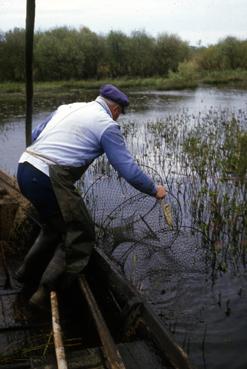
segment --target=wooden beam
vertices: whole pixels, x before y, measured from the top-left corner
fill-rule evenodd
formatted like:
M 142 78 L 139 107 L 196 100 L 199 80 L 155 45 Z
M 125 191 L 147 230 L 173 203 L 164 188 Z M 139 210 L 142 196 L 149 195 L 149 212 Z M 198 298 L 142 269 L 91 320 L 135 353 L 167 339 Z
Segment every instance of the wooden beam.
M 122 358 L 116 345 L 107 326 L 98 306 L 85 277 L 83 275 L 79 277 L 79 284 L 87 302 L 94 319 L 102 344 L 105 355 L 108 363 L 109 369 L 124 369 L 126 368 L 123 362 Z

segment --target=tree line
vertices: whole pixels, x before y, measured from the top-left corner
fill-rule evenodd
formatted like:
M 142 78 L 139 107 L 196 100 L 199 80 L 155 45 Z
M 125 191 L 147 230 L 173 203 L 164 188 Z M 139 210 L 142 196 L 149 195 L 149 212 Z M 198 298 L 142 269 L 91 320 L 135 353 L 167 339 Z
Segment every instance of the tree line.
M 173 34 L 163 33 L 155 38 L 149 35 L 144 31 L 133 31 L 129 36 L 120 31 L 112 31 L 105 35 L 97 34 L 86 27 L 77 30 L 66 27 L 61 27 L 45 31 L 36 31 L 34 38 L 34 78 L 38 81 L 97 79 L 105 78 L 132 77 L 144 78 L 149 77 L 165 77 L 172 72 L 177 72 L 182 65 L 188 63 L 193 70 L 205 71 L 237 69 L 247 69 L 247 40 L 241 40 L 230 36 L 214 45 L 206 47 L 192 47 L 178 36 Z M 25 29 L 16 28 L 5 33 L 0 33 L 0 81 L 24 81 L 25 75 L 24 61 L 25 35 Z

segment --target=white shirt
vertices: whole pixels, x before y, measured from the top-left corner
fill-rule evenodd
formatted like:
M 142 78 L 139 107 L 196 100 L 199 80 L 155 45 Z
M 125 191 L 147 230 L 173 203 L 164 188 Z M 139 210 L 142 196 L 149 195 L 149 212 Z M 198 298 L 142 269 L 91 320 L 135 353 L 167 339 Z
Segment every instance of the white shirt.
M 86 166 L 103 153 L 100 143 L 101 137 L 106 129 L 113 125 L 119 126 L 112 118 L 110 109 L 102 98 L 99 97 L 94 101 L 87 103 L 82 102 L 65 105 L 60 106 L 45 127 L 33 144 L 23 153 L 19 161 L 21 163 L 26 161 L 44 173 L 49 176 L 49 164 L 55 164 L 75 167 Z

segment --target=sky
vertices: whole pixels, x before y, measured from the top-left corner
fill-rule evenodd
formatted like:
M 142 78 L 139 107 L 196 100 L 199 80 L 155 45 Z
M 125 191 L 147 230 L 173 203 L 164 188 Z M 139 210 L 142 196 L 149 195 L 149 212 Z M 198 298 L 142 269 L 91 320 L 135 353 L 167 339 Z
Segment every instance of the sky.
M 247 39 L 247 0 L 121 0 L 36 0 L 36 7 L 35 30 L 45 30 L 65 25 L 74 28 L 87 27 L 98 34 L 106 34 L 111 30 L 124 32 L 129 35 L 134 30 L 144 30 L 150 35 L 156 37 L 161 33 L 175 34 L 180 36 L 182 40 L 187 41 L 192 45 L 206 45 L 213 44 L 230 35 L 242 39 Z M 0 30 L 5 32 L 16 27 L 25 27 L 26 0 L 0 0 Z

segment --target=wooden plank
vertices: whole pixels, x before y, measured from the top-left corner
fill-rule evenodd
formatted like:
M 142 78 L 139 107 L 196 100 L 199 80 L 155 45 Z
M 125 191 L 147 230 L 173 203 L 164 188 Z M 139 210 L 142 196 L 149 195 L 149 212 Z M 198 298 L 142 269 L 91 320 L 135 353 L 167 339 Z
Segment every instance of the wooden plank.
M 7 328 L 16 325 L 15 312 L 15 304 L 16 296 L 14 295 L 6 295 L 0 297 L 0 329 Z
M 4 240 L 7 241 L 9 236 L 10 231 L 12 227 L 17 209 L 18 207 L 18 203 L 11 197 L 8 195 L 6 195 L 0 198 L 0 240 Z
M 88 348 L 88 349 L 73 351 L 67 353 L 67 358 L 70 369 L 109 369 L 106 365 L 105 359 L 100 348 Z M 36 369 L 57 369 L 57 365 L 53 358 L 47 359 L 33 359 L 33 367 Z
M 1 276 L 0 279 L 3 283 L 3 279 L 5 279 L 5 281 L 3 285 L 1 285 L 1 288 L 4 289 L 12 289 L 15 287 L 14 284 L 8 265 L 5 255 L 5 251 L 8 247 L 9 246 L 7 242 L 2 240 L 0 240 L 0 252 L 2 269 L 0 269 Z
M 7 279 L 7 277 L 5 271 L 5 266 L 3 261 L 4 261 L 2 257 L 0 257 L 0 290 L 4 289 L 6 285 Z M 1 253 L 1 244 L 0 246 L 0 255 Z
M 103 346 L 103 349 L 107 358 L 108 364 L 110 369 L 125 369 L 125 365 L 112 337 L 110 332 L 106 324 L 99 308 L 86 280 L 85 276 L 81 276 L 79 279 L 80 286 L 83 293 L 86 299 L 94 319 L 97 329 L 99 335 Z
M 154 341 L 161 353 L 173 364 L 174 368 L 186 369 L 190 369 L 193 367 L 190 362 L 187 355 L 183 350 L 173 339 L 171 335 L 163 325 L 158 316 L 154 312 L 149 304 L 145 300 L 123 277 L 112 262 L 109 259 L 101 250 L 97 248 L 94 251 L 93 257 L 96 264 L 94 267 L 97 271 L 102 273 L 102 283 L 107 283 L 110 289 L 114 294 L 117 300 L 124 310 L 126 314 L 126 323 L 131 315 L 134 315 L 135 322 L 132 319 L 129 325 L 137 329 L 139 324 L 144 336 L 145 335 Z M 127 324 L 126 330 L 128 330 L 128 322 Z M 137 314 L 134 313 L 136 309 Z M 122 305 L 125 303 L 126 306 Z
M 129 343 L 119 344 L 118 347 L 121 354 L 124 360 L 127 369 L 164 369 L 169 368 L 161 359 L 155 352 L 152 346 L 148 345 L 145 341 L 135 341 Z
M 122 343 L 117 346 L 126 363 L 126 369 L 169 369 L 160 359 L 156 354 L 154 349 L 145 342 L 143 341 L 136 341 L 134 342 Z M 87 348 L 89 349 L 80 350 L 72 352 L 68 352 L 67 357 L 68 365 L 70 369 L 108 369 L 106 358 L 102 355 L 102 348 Z M 40 369 L 45 367 L 47 369 L 57 369 L 56 364 L 52 359 L 48 362 L 41 360 L 34 360 L 34 366 L 36 369 Z

